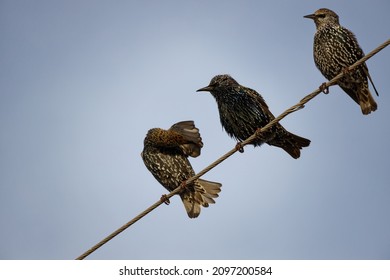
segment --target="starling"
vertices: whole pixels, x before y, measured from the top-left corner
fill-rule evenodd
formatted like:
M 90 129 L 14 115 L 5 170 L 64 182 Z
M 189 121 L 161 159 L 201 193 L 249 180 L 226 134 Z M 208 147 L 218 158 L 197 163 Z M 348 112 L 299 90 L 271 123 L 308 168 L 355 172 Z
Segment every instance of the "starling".
M 211 93 L 216 100 L 218 106 L 221 125 L 229 135 L 239 141 L 243 141 L 255 133 L 257 129 L 263 127 L 275 118 L 268 107 L 261 95 L 254 90 L 241 85 L 229 75 L 216 75 L 211 81 L 209 85 L 196 91 L 206 91 Z M 278 123 L 271 127 L 267 134 L 266 139 L 256 139 L 252 144 L 255 146 L 259 146 L 265 142 L 270 145 L 282 148 L 295 159 L 300 158 L 300 148 L 309 146 L 310 140 L 304 138 L 293 134 L 287 131 L 281 124 Z
M 318 9 L 314 14 L 303 16 L 306 18 L 313 19 L 317 30 L 315 34 L 313 47 L 314 59 L 316 66 L 329 81 L 349 66 L 353 64 L 364 56 L 364 52 L 359 45 L 355 36 L 351 31 L 343 27 L 339 23 L 339 18 L 336 13 L 326 8 Z M 360 106 L 362 113 L 366 115 L 376 110 L 377 105 L 369 90 L 367 78 L 369 78 L 372 85 L 377 95 L 378 93 L 368 71 L 367 65 L 364 63 L 351 73 L 348 73 L 336 83 Z
M 147 134 L 144 140 L 144 148 L 141 156 L 147 168 L 153 175 L 159 183 L 165 187 L 168 191 L 172 191 L 178 187 L 184 181 L 195 175 L 195 173 L 187 157 L 195 157 L 199 156 L 203 145 L 199 130 L 195 126 L 193 121 L 183 121 L 175 124 L 168 130 L 157 128 L 150 129 Z M 182 200 L 188 215 L 191 219 L 199 216 L 201 210 L 201 206 L 208 207 L 210 203 L 215 203 L 214 198 L 217 198 L 221 187 L 220 183 L 199 179 L 186 186 L 186 190 L 180 194 Z

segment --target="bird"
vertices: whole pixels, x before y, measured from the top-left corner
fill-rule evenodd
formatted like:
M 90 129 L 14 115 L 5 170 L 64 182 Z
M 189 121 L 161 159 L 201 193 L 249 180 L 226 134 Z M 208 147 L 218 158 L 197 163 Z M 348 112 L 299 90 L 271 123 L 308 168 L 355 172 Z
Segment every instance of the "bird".
M 144 140 L 144 147 L 141 156 L 145 165 L 159 183 L 171 192 L 182 184 L 186 180 L 195 175 L 195 173 L 188 159 L 188 156 L 197 157 L 200 155 L 203 144 L 198 128 L 195 126 L 194 121 L 181 121 L 173 125 L 167 130 L 159 128 L 153 128 L 148 131 Z M 201 206 L 207 207 L 211 204 L 216 203 L 214 199 L 218 197 L 222 184 L 201 179 L 197 179 L 192 183 L 186 186 L 185 190 L 179 194 L 189 217 L 194 218 L 198 217 L 201 211 Z
M 365 55 L 357 40 L 355 35 L 348 29 L 340 25 L 339 20 L 339 16 L 332 10 L 326 8 L 322 8 L 310 14 L 303 17 L 314 20 L 316 27 L 316 32 L 314 36 L 313 53 L 315 65 L 320 71 L 324 77 L 330 80 L 353 64 Z M 376 95 L 379 95 L 376 89 L 368 70 L 366 63 L 364 63 L 343 77 L 337 83 L 361 108 L 362 114 L 367 115 L 377 110 L 377 104 L 372 96 L 368 86 L 368 77 L 375 91 Z
M 220 121 L 223 128 L 229 136 L 239 141 L 243 141 L 255 133 L 258 128 L 262 128 L 275 118 L 262 96 L 254 90 L 241 85 L 233 78 L 227 74 L 219 75 L 212 78 L 208 86 L 198 89 L 197 92 L 210 92 L 215 99 L 219 110 Z M 281 124 L 277 123 L 266 133 L 265 139 L 257 138 L 252 144 L 256 147 L 264 143 L 284 149 L 289 155 L 295 159 L 300 158 L 300 150 L 304 147 L 309 146 L 310 140 L 288 132 Z

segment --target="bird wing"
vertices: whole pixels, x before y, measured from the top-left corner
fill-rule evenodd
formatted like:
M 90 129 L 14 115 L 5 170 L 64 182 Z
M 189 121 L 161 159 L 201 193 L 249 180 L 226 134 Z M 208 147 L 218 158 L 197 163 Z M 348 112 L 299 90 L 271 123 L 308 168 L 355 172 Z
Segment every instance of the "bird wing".
M 257 91 L 248 88 L 248 94 L 254 99 L 258 102 L 259 102 L 265 114 L 265 116 L 267 116 L 270 118 L 267 120 L 265 120 L 267 123 L 273 119 L 275 118 L 275 117 L 269 109 L 269 108 L 264 99 Z
M 196 157 L 200 155 L 203 144 L 199 131 L 199 130 L 195 125 L 193 121 L 183 121 L 175 124 L 169 129 L 179 134 L 183 139 L 183 143 L 179 146 L 185 155 L 193 157 Z

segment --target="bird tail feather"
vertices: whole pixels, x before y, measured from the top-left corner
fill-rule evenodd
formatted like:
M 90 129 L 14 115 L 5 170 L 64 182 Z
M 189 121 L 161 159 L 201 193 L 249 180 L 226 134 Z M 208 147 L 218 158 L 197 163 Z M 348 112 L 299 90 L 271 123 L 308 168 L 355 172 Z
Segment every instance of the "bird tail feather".
M 358 90 L 360 90 L 359 99 L 360 97 L 359 103 L 362 113 L 365 115 L 369 114 L 374 111 L 377 110 L 377 104 L 372 96 L 372 95 L 368 87 L 365 87 Z
M 183 193 L 180 195 L 188 215 L 191 218 L 195 218 L 199 216 L 201 210 L 201 206 L 206 207 L 210 204 L 214 204 L 215 202 L 214 198 L 218 197 L 221 190 L 221 183 L 213 182 L 201 179 L 198 179 L 194 184 L 194 189 Z
M 310 140 L 294 134 L 286 131 L 287 133 L 288 134 L 283 137 L 279 139 L 281 140 L 274 139 L 271 143 L 271 145 L 279 147 L 283 149 L 295 159 L 299 158 L 300 156 L 300 151 L 303 147 L 307 147 L 309 146 L 311 141 Z

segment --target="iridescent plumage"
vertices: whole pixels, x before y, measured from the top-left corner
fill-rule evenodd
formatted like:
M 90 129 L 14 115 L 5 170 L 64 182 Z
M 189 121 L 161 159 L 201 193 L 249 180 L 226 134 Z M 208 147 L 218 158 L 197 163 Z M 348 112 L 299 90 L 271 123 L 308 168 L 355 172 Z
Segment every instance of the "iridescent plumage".
M 211 93 L 217 102 L 221 123 L 228 135 L 240 141 L 243 141 L 253 134 L 259 128 L 263 127 L 275 118 L 268 107 L 261 95 L 254 90 L 241 85 L 229 75 L 217 75 L 211 81 L 209 85 L 197 91 L 207 91 Z M 295 159 L 300 158 L 300 149 L 309 146 L 310 140 L 304 138 L 288 132 L 281 124 L 277 123 L 264 135 L 266 139 L 257 139 L 252 145 L 258 146 L 264 143 L 284 149 L 288 153 Z

